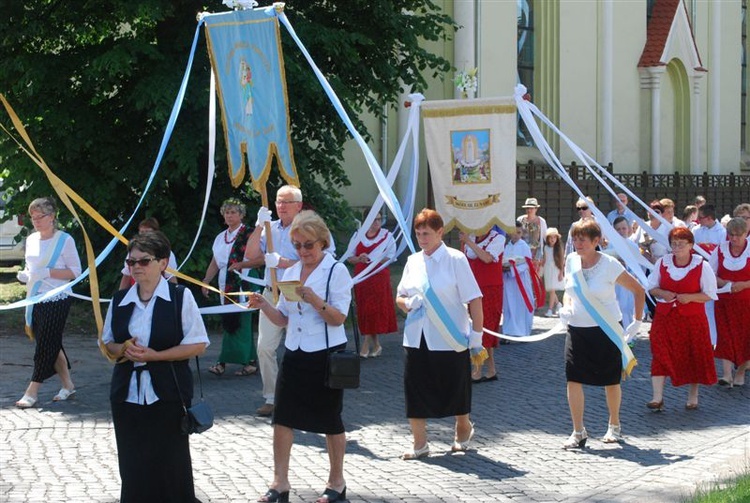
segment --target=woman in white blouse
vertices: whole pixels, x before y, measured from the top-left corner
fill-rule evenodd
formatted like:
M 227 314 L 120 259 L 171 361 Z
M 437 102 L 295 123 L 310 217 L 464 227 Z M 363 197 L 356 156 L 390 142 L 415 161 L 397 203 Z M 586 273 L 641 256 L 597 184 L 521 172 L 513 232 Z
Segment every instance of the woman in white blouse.
M 615 286 L 620 284 L 635 295 L 635 320 L 625 330 L 625 336 L 634 335 L 639 329 L 645 301 L 645 290 L 624 268 L 617 259 L 597 251 L 602 236 L 600 227 L 594 220 L 584 219 L 574 224 L 571 230 L 571 238 L 575 251 L 566 259 L 564 307 L 560 311 L 560 320 L 569 326 L 565 346 L 567 393 L 574 431 L 563 445 L 565 449 L 585 447 L 588 434 L 584 426 L 584 384 L 604 387 L 609 415 L 607 432 L 601 440 L 606 443 L 614 443 L 622 441 L 620 420 L 621 390 L 620 384 L 623 372 L 630 371 L 625 365 L 632 361 L 632 354 L 625 342 L 620 324 L 622 318 L 615 293 Z
M 301 259 L 285 272 L 284 281 L 300 281 L 292 299 L 282 294 L 275 308 L 262 294 L 254 293 L 249 296 L 249 306 L 261 309 L 271 322 L 280 327 L 286 327 L 285 351 L 277 381 L 275 405 L 273 415 L 274 478 L 267 492 L 257 501 L 266 502 L 288 502 L 290 483 L 288 477 L 290 456 L 294 438 L 294 429 L 325 434 L 330 466 L 329 475 L 325 490 L 317 501 L 323 503 L 346 500 L 346 485 L 343 470 L 346 443 L 344 426 L 341 416 L 343 405 L 343 390 L 327 388 L 324 384 L 328 352 L 344 348 L 348 342 L 344 326 L 351 299 L 352 281 L 347 268 L 337 263 L 331 254 L 325 252 L 331 242 L 330 232 L 322 218 L 311 210 L 299 212 L 292 222 L 289 233 L 293 245 Z
M 453 451 L 466 451 L 475 430 L 469 416 L 471 411 L 470 348 L 481 348 L 483 328 L 482 294 L 464 254 L 443 244 L 443 219 L 435 210 L 424 209 L 415 217 L 414 227 L 418 243 L 422 251 L 411 255 L 408 259 L 397 289 L 396 305 L 407 314 L 403 342 L 406 354 L 404 380 L 406 411 L 413 437 L 413 446 L 401 456 L 407 460 L 419 459 L 429 454 L 426 426 L 427 418 L 455 417 Z
M 57 229 L 57 208 L 55 200 L 51 197 L 34 199 L 27 209 L 35 231 L 27 237 L 25 252 L 25 268 L 17 274 L 18 280 L 27 285 L 27 298 L 38 296 L 63 285 L 81 275 L 81 264 L 72 236 Z M 42 383 L 57 372 L 63 385 L 53 401 L 65 401 L 76 392 L 70 374 L 70 363 L 62 344 L 63 332 L 70 307 L 71 299 L 64 290 L 56 295 L 28 307 L 26 311 L 26 333 L 35 340 L 34 365 L 31 380 L 23 396 L 14 404 L 19 408 L 29 408 L 34 406 L 38 399 L 38 391 Z
M 194 502 L 195 498 L 188 435 L 181 432 L 181 423 L 185 413 L 184 407 L 190 407 L 193 394 L 193 378 L 189 359 L 203 353 L 209 342 L 204 324 L 190 290 L 170 283 L 163 277 L 170 255 L 170 242 L 159 230 L 136 236 L 129 242 L 127 264 L 136 283 L 128 289 L 118 291 L 113 297 L 105 322 L 102 341 L 108 353 L 119 360 L 113 370 L 110 391 L 110 398 L 116 441 L 120 476 L 122 481 L 120 501 L 124 503 L 163 502 Z

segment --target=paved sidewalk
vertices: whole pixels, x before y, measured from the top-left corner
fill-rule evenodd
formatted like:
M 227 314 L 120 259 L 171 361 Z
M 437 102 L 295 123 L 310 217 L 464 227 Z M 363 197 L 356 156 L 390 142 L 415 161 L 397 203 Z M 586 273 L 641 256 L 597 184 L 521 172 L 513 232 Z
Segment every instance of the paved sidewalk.
M 678 502 L 700 485 L 746 470 L 750 464 L 750 386 L 728 390 L 717 386 L 701 389 L 699 411 L 685 411 L 686 389 L 666 388 L 666 412 L 655 415 L 644 408 L 650 394 L 648 340 L 640 340 L 634 351 L 640 363 L 623 387 L 622 425 L 626 443 L 610 446 L 599 441 L 608 426 L 603 389 L 587 388 L 586 423 L 591 436 L 587 450 L 578 453 L 559 448 L 572 429 L 565 397 L 562 335 L 538 343 L 501 346 L 496 354 L 500 380 L 474 385 L 472 420 L 476 422 L 476 436 L 469 453 L 451 454 L 452 421 L 448 419 L 428 422 L 432 453 L 426 460 L 405 462 L 398 457 L 411 442 L 403 404 L 401 336 L 395 334 L 385 338 L 382 358 L 363 361 L 362 388 L 345 392 L 344 417 L 348 437 L 345 465 L 349 500 L 359 502 Z M 108 400 L 110 365 L 101 357 L 92 336 L 68 336 L 65 342 L 78 392 L 70 402 L 54 403 L 50 400 L 60 386 L 55 377 L 43 386 L 37 408 L 19 411 L 12 405 L 21 395 L 30 377 L 33 346 L 19 330 L 17 336 L 0 338 L 0 502 L 115 502 L 119 493 L 119 477 Z M 220 351 L 220 336 L 212 336 L 212 345 L 202 359 L 204 390 L 217 415 L 213 430 L 190 437 L 197 496 L 204 502 L 254 502 L 272 478 L 271 421 L 252 415 L 262 402 L 260 377 L 235 377 L 231 365 L 221 379 L 204 371 Z M 292 501 L 313 501 L 325 486 L 327 471 L 324 437 L 299 432 L 291 457 Z M 535 329 L 550 328 L 555 321 L 536 317 Z

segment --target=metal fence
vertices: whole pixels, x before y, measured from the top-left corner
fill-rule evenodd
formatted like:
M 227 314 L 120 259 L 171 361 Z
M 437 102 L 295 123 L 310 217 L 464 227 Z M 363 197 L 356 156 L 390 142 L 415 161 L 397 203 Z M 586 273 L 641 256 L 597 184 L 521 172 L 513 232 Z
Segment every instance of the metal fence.
M 647 203 L 655 199 L 669 198 L 675 202 L 676 209 L 675 214 L 679 219 L 685 206 L 692 203 L 697 195 L 703 195 L 708 202 L 716 207 L 718 218 L 726 214 L 731 214 L 736 205 L 745 202 L 750 202 L 750 175 L 710 175 L 706 173 L 699 175 L 685 175 L 676 173 L 668 175 L 655 175 L 644 172 L 640 174 L 621 174 L 613 173 L 613 167 L 611 163 L 607 168 L 610 173 L 641 199 Z M 530 161 L 526 164 L 517 164 L 516 199 L 517 215 L 523 214 L 521 207 L 527 197 L 536 197 L 541 205 L 538 214 L 545 218 L 549 226 L 557 226 L 564 236 L 572 222 L 578 219 L 574 206 L 579 196 L 548 166 L 536 164 Z M 605 214 L 615 207 L 611 196 L 591 174 L 585 166 L 572 163 L 565 167 L 568 174 L 588 197 L 589 195 Z M 645 211 L 636 210 L 639 215 L 645 217 Z M 631 204 L 631 208 L 637 208 Z

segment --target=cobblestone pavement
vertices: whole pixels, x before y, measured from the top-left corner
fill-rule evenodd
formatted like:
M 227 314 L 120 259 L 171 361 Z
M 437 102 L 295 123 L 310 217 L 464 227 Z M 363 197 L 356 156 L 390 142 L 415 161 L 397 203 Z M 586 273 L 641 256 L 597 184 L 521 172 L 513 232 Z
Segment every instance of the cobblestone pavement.
M 623 387 L 622 425 L 626 443 L 611 446 L 598 440 L 606 431 L 607 421 L 603 389 L 587 388 L 586 422 L 591 438 L 584 452 L 564 451 L 560 446 L 572 430 L 565 395 L 562 336 L 555 336 L 539 343 L 502 345 L 497 352 L 498 381 L 474 385 L 472 418 L 477 430 L 470 452 L 451 454 L 452 419 L 432 420 L 428 424 L 432 453 L 426 460 L 406 462 L 398 457 L 410 444 L 402 391 L 403 357 L 400 334 L 383 337 L 383 357 L 363 361 L 362 387 L 345 393 L 344 416 L 348 438 L 345 471 L 350 501 L 365 502 L 668 502 L 679 501 L 698 487 L 747 470 L 750 465 L 750 387 L 730 389 L 718 387 L 702 388 L 699 411 L 685 411 L 686 389 L 666 387 L 664 414 L 649 413 L 644 404 L 650 397 L 650 355 L 645 326 L 634 351 L 640 363 Z M 51 401 L 60 384 L 54 377 L 42 387 L 37 408 L 19 411 L 13 404 L 21 395 L 30 377 L 33 346 L 18 329 L 18 335 L 0 337 L 0 502 L 115 502 L 119 494 L 119 476 L 108 400 L 109 364 L 101 357 L 92 337 L 68 336 L 65 342 L 78 392 L 72 400 L 58 404 Z M 196 491 L 202 502 L 254 502 L 272 478 L 271 421 L 252 415 L 262 402 L 260 377 L 235 377 L 231 365 L 221 378 L 204 372 L 219 352 L 221 336 L 212 336 L 212 344 L 202 360 L 204 390 L 216 414 L 215 428 L 191 438 Z M 325 486 L 328 466 L 323 436 L 298 432 L 291 458 L 292 501 L 313 501 Z M 536 317 L 534 329 L 550 328 L 555 320 Z

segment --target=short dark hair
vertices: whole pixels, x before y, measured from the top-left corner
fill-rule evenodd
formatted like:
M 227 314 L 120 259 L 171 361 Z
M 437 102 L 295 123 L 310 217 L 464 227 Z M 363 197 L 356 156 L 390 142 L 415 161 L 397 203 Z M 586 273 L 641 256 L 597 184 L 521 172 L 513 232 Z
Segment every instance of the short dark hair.
M 433 209 L 423 208 L 416 216 L 414 220 L 414 228 L 415 230 L 421 227 L 426 226 L 436 231 L 440 230 L 445 226 L 442 218 L 438 212 Z
M 622 216 L 619 216 L 615 218 L 613 222 L 613 227 L 624 221 L 627 223 L 628 221 L 626 217 Z
M 158 259 L 167 259 L 170 257 L 171 245 L 165 234 L 160 231 L 154 231 L 143 234 L 139 234 L 133 237 L 129 242 L 127 248 L 129 254 L 133 249 L 137 249 L 145 253 L 149 253 Z
M 153 217 L 148 217 L 140 222 L 138 226 L 139 230 L 142 227 L 146 227 L 150 229 L 155 231 L 159 231 L 160 229 L 160 225 L 157 219 Z
M 709 204 L 705 204 L 699 208 L 699 215 L 701 215 L 704 217 L 709 217 L 713 219 L 716 219 L 716 213 L 715 208 L 713 205 Z

